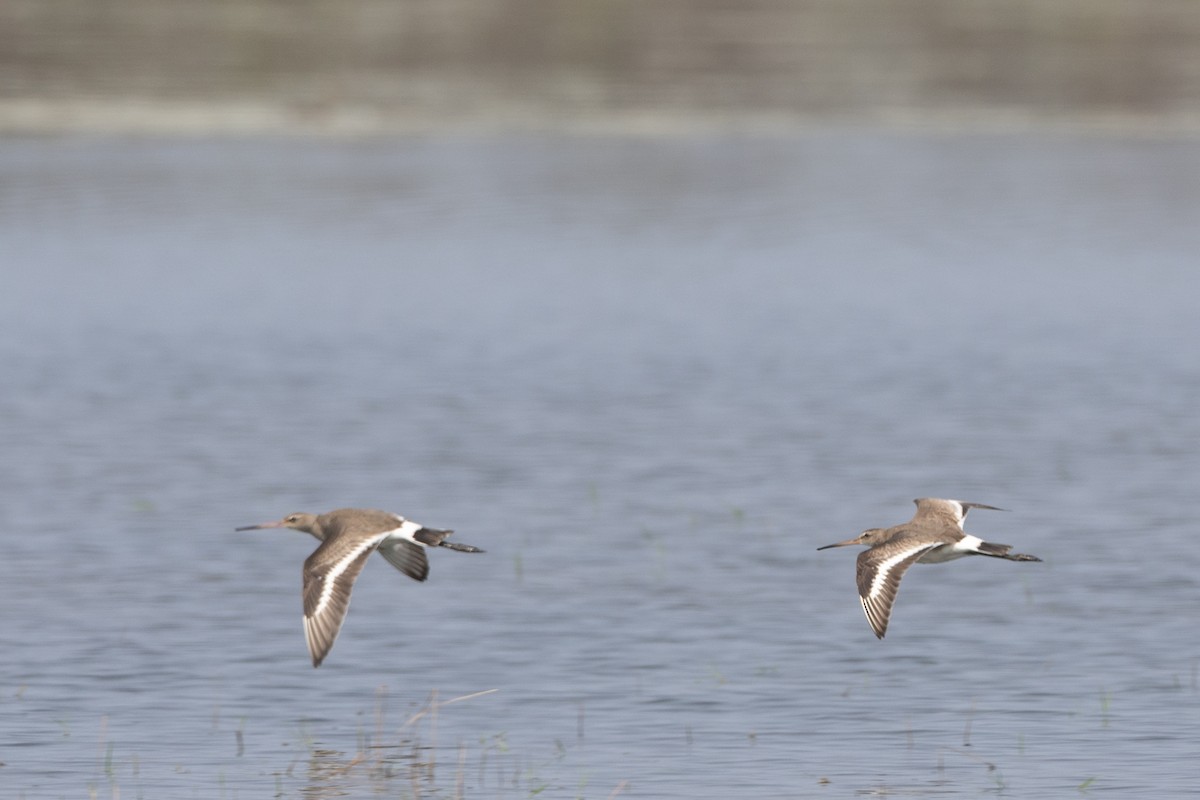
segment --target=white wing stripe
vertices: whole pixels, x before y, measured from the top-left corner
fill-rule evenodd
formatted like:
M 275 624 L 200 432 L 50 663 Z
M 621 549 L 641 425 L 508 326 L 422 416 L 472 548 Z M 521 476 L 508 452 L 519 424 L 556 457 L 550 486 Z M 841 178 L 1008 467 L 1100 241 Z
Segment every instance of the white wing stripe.
M 895 566 L 911 557 L 916 553 L 929 549 L 932 545 L 926 542 L 922 542 L 910 547 L 898 551 L 877 564 L 868 595 L 869 599 L 874 600 L 880 595 L 887 584 L 890 573 Z
M 323 576 L 321 594 L 311 616 L 315 618 L 320 617 L 326 609 L 338 580 L 348 567 L 366 551 L 372 549 L 389 534 L 382 533 L 368 539 L 363 540 L 344 554 Z

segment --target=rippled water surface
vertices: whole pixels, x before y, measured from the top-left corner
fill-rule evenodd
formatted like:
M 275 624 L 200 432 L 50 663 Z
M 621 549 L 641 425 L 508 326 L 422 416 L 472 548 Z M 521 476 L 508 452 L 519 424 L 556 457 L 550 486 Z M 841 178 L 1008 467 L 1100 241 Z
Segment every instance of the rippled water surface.
M 1194 791 L 1200 709 L 1195 497 L 1200 465 L 1200 197 L 1195 143 L 1027 137 L 845 135 L 766 138 L 384 140 L 354 143 L 57 140 L 0 142 L 0 510 L 6 553 L 0 564 L 0 776 L 7 798 L 604 797 L 1102 796 L 1184 796 Z M 316 542 L 295 532 L 233 532 L 234 526 L 342 506 L 388 507 L 488 550 L 486 556 L 434 551 L 430 581 L 418 586 L 378 559 L 363 572 L 343 635 L 319 671 L 309 665 L 300 624 L 299 568 Z M 906 578 L 887 639 L 874 640 L 855 597 L 853 552 L 816 547 L 910 517 L 913 496 L 957 497 L 1010 509 L 971 514 L 969 530 L 1044 558 L 1042 565 L 976 559 L 914 568 Z

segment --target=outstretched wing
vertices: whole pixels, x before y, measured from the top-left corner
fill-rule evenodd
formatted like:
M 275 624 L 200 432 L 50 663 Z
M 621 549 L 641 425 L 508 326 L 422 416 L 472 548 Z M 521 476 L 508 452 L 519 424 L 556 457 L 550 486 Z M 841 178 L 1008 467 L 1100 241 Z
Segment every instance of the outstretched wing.
M 371 553 L 387 534 L 348 540 L 344 537 L 335 537 L 325 540 L 304 563 L 302 593 L 306 639 L 314 667 L 319 666 L 332 647 L 347 614 L 352 587 Z
M 389 532 L 386 539 L 379 545 L 378 550 L 387 561 L 407 575 L 418 581 L 423 581 L 427 578 L 429 568 L 425 548 L 430 547 L 440 547 L 463 552 L 484 552 L 479 548 L 446 540 L 454 531 L 429 528 L 405 520 L 400 526 Z
M 391 564 L 405 574 L 417 581 L 425 581 L 428 575 L 429 568 L 425 552 L 425 547 L 412 541 L 392 535 L 378 546 L 378 552 Z
M 861 603 L 869 623 L 877 638 L 884 638 L 901 579 L 909 567 L 931 550 L 943 545 L 939 542 L 909 541 L 902 538 L 881 546 L 866 550 L 859 554 L 857 561 L 857 582 Z

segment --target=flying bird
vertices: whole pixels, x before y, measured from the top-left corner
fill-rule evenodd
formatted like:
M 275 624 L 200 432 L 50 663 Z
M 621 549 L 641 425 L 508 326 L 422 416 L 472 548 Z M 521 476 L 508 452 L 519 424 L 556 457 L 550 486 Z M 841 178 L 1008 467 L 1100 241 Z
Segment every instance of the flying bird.
M 237 528 L 238 531 L 277 528 L 288 528 L 310 534 L 322 542 L 304 563 L 302 573 L 302 593 L 306 639 L 314 667 L 318 667 L 330 651 L 347 614 L 352 587 L 372 552 L 377 551 L 390 563 L 406 575 L 418 581 L 424 581 L 429 573 L 425 550 L 431 547 L 440 547 L 463 552 L 484 552 L 480 548 L 448 541 L 452 531 L 428 528 L 394 513 L 372 509 L 345 508 L 318 515 L 303 512 L 290 514 L 281 520 Z
M 901 579 L 910 566 L 916 563 L 939 563 L 973 555 L 979 555 L 1015 561 L 1042 561 L 1036 556 L 1011 552 L 1012 546 L 990 543 L 964 532 L 962 525 L 969 509 L 1003 510 L 993 506 L 947 499 L 920 498 L 913 501 L 918 509 L 910 521 L 893 527 L 868 529 L 852 539 L 824 546 L 817 550 L 854 545 L 866 545 L 869 549 L 858 554 L 856 577 L 861 603 L 871 628 L 879 640 L 884 637 Z

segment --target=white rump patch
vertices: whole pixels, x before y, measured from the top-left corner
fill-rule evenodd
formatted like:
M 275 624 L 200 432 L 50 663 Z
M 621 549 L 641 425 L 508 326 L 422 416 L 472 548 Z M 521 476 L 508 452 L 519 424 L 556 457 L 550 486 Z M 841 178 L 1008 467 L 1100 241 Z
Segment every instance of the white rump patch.
M 426 527 L 413 521 L 406 520 L 401 517 L 397 517 L 401 523 L 398 527 L 384 533 L 383 535 L 385 539 L 398 538 L 411 542 L 420 546 L 425 547 L 425 545 L 414 538 L 416 532 Z
M 966 533 L 963 537 L 949 548 L 957 552 L 968 553 L 976 553 L 980 551 L 980 547 L 984 542 L 980 538 Z
M 964 557 L 971 554 L 979 552 L 979 547 L 984 541 L 972 535 L 965 534 L 963 538 L 951 544 L 946 544 L 933 549 L 919 560 L 923 563 L 941 563 Z

